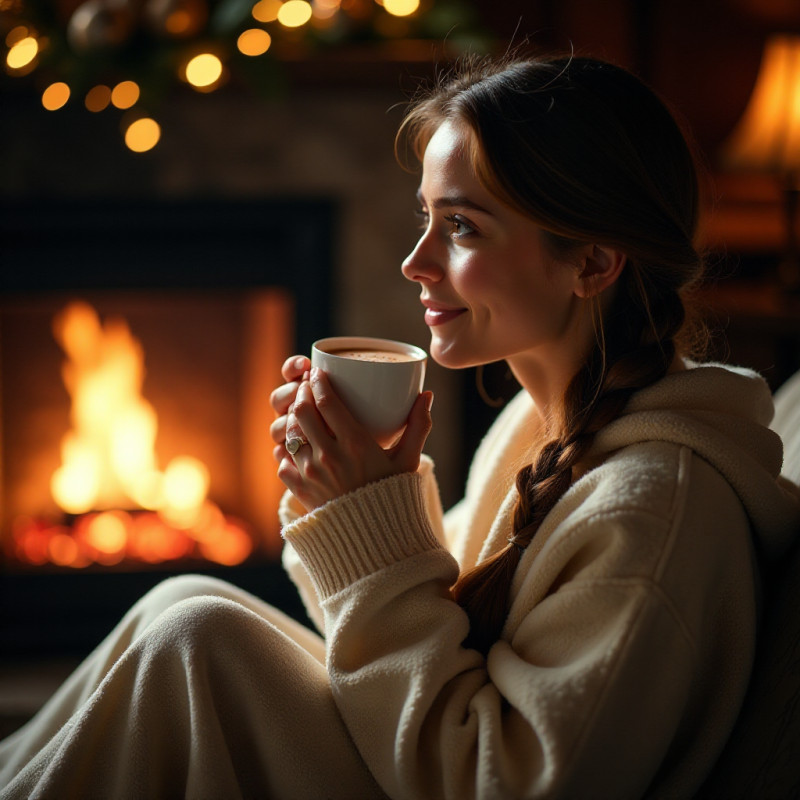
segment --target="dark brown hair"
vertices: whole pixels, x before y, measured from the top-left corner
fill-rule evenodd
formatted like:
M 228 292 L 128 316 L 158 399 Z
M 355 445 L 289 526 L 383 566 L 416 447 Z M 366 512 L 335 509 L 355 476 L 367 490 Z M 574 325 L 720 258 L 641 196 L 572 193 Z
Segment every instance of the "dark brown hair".
M 694 245 L 699 209 L 698 179 L 694 156 L 681 129 L 660 99 L 628 71 L 596 59 L 569 56 L 506 61 L 466 60 L 430 92 L 413 103 L 398 133 L 398 143 L 408 141 L 420 162 L 432 134 L 445 120 L 463 126 L 471 135 L 473 168 L 485 188 L 541 225 L 555 254 L 566 256 L 579 245 L 593 243 L 615 248 L 627 257 L 610 304 L 596 324 L 596 344 L 566 389 L 557 434 L 540 448 L 533 463 L 522 468 L 515 479 L 519 497 L 514 514 L 514 532 L 505 548 L 459 577 L 452 594 L 470 616 L 470 635 L 466 644 L 485 652 L 499 637 L 508 612 L 510 583 L 518 562 L 546 515 L 571 485 L 575 469 L 586 456 L 596 433 L 620 414 L 633 393 L 665 376 L 677 352 L 683 352 L 687 318 L 683 295 L 703 274 L 703 260 Z

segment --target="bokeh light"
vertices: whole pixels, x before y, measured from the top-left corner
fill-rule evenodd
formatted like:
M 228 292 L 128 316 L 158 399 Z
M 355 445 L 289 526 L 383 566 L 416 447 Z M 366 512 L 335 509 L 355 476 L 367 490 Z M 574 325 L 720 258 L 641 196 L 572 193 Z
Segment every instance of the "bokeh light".
M 271 44 L 271 38 L 268 32 L 257 28 L 246 30 L 239 35 L 237 42 L 237 46 L 240 52 L 248 56 L 258 56 L 266 53 Z
M 87 92 L 84 101 L 85 107 L 92 112 L 99 112 L 108 107 L 111 102 L 111 98 L 112 94 L 111 90 L 108 86 L 100 84 L 94 87 Z
M 340 10 L 341 4 L 341 0 L 314 0 L 313 5 L 313 15 L 316 20 L 331 20 Z
M 264 23 L 275 21 L 278 17 L 278 13 L 281 8 L 282 4 L 281 0 L 259 0 L 253 7 L 251 12 L 254 19 Z
M 68 101 L 71 93 L 68 85 L 63 82 L 56 82 L 51 84 L 44 90 L 41 100 L 43 107 L 48 110 L 53 111 L 63 107 Z
M 396 16 L 407 16 L 412 14 L 418 9 L 420 4 L 419 0 L 383 0 L 383 5 L 387 12 Z
M 10 48 L 19 42 L 26 38 L 33 35 L 29 28 L 25 25 L 18 25 L 11 29 L 6 35 L 5 40 L 6 45 Z
M 9 69 L 16 70 L 22 70 L 32 64 L 39 51 L 39 42 L 33 37 L 27 36 L 12 44 L 6 57 L 6 62 Z
M 160 127 L 154 119 L 147 117 L 143 117 L 133 121 L 126 129 L 124 135 L 124 140 L 127 147 L 134 152 L 141 153 L 152 149 L 158 143 L 161 133 Z
M 111 102 L 117 108 L 122 110 L 130 108 L 139 100 L 140 94 L 140 90 L 137 83 L 130 80 L 119 82 L 111 92 Z
M 310 4 L 304 0 L 288 0 L 279 7 L 277 18 L 280 23 L 286 27 L 299 27 L 307 23 L 311 18 L 313 12 Z
M 204 88 L 213 86 L 220 78 L 222 74 L 223 68 L 222 62 L 217 56 L 210 53 L 203 53 L 194 57 L 187 63 L 185 71 L 187 81 L 193 86 L 199 88 Z

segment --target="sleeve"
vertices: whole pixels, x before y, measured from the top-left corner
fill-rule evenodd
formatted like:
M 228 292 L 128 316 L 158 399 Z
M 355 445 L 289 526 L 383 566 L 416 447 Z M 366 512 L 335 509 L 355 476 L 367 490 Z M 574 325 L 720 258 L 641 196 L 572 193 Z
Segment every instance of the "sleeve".
M 299 520 L 286 531 L 316 586 L 328 633 L 328 669 L 336 703 L 364 760 L 383 788 L 392 798 L 478 798 L 641 797 L 669 746 L 690 690 L 694 648 L 672 608 L 647 581 L 570 580 L 530 606 L 512 636 L 494 645 L 487 658 L 461 645 L 468 631 L 468 617 L 449 595 L 458 572 L 456 563 L 429 527 L 419 475 L 392 477 L 340 498 Z M 615 520 L 599 519 L 575 540 L 574 552 L 564 557 L 564 575 L 597 557 L 598 542 L 613 547 L 619 533 Z
M 311 578 L 292 544 L 286 540 L 282 553 L 282 565 L 297 589 L 307 613 L 319 632 L 324 636 L 325 630 L 324 616 L 319 604 L 319 598 Z M 431 458 L 423 453 L 418 471 L 423 493 L 423 501 L 429 524 L 434 535 L 440 543 L 446 544 L 444 518 L 439 491 L 434 472 L 434 464 Z M 279 506 L 279 518 L 283 529 L 291 525 L 305 515 L 305 510 L 294 497 L 291 492 L 285 491 Z

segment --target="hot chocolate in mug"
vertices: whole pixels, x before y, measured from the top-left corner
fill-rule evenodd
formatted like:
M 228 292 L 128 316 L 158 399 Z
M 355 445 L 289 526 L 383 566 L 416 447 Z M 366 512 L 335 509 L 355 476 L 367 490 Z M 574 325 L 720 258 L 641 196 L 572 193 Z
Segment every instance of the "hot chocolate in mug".
M 398 341 L 369 337 L 342 336 L 318 340 L 312 346 L 311 363 L 326 373 L 334 390 L 356 419 L 363 424 L 383 447 L 391 445 L 404 427 L 414 402 L 423 389 L 428 354 L 419 347 Z

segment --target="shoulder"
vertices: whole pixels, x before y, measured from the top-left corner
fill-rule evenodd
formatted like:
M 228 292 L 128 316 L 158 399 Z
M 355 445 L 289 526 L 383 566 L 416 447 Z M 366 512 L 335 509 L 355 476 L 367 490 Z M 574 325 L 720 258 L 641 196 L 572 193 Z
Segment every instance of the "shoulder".
M 753 555 L 749 522 L 743 507 L 730 486 L 716 470 L 686 446 L 667 442 L 649 442 L 629 446 L 577 481 L 547 517 L 525 555 L 512 585 L 514 604 L 510 623 L 513 630 L 544 600 L 555 594 L 590 604 L 599 596 L 627 597 L 628 611 L 654 603 L 671 617 L 693 642 L 701 641 L 710 607 L 718 607 L 721 597 L 740 596 L 745 607 L 732 614 L 738 620 L 751 609 L 747 587 L 753 585 Z
M 628 515 L 635 519 L 643 516 L 651 520 L 659 520 L 673 525 L 677 522 L 687 523 L 695 516 L 704 516 L 707 508 L 712 507 L 718 511 L 731 506 L 741 512 L 742 504 L 726 477 L 688 446 L 679 442 L 659 441 L 645 441 L 623 447 L 577 481 L 562 499 L 564 507 L 560 515 L 571 520 L 572 524 L 597 516 Z
M 705 567 L 699 560 L 716 561 L 734 539 L 743 556 L 748 551 L 749 523 L 741 502 L 724 477 L 689 448 L 675 443 L 654 441 L 630 445 L 613 455 L 574 484 L 548 516 L 537 535 L 540 559 L 552 560 L 551 569 L 563 568 L 567 562 L 583 565 L 571 574 L 584 573 L 585 577 L 620 578 L 633 575 L 655 579 L 664 571 L 666 560 L 677 556 L 691 559 L 694 548 L 698 559 L 690 571 L 702 571 Z

